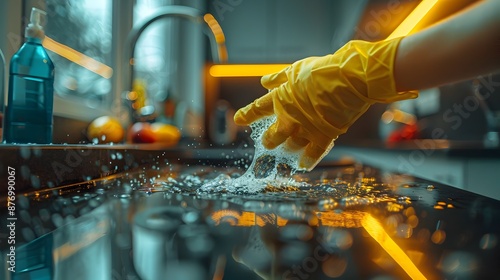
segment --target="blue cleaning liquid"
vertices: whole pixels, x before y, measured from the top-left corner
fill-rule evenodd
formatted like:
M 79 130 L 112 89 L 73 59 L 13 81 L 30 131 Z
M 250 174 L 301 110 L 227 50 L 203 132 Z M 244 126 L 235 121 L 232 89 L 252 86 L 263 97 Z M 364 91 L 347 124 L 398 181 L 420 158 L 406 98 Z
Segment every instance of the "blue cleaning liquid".
M 54 66 L 42 44 L 42 39 L 28 37 L 26 41 L 16 54 L 11 58 L 8 96 L 4 111 L 3 138 L 4 142 L 9 143 L 30 143 L 47 144 L 52 142 L 53 124 L 53 95 L 54 73 Z

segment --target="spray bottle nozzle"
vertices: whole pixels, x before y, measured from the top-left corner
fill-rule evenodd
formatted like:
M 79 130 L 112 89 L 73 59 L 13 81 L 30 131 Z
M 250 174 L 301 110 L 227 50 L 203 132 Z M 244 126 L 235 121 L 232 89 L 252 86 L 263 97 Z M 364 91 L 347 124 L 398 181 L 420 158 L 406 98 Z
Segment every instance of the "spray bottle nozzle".
M 30 22 L 26 28 L 25 33 L 25 37 L 32 37 L 43 39 L 45 35 L 44 34 L 43 26 L 41 25 L 42 17 L 46 17 L 46 12 L 42 10 L 33 7 L 31 13 L 30 18 Z
M 42 16 L 46 16 L 46 12 L 44 11 L 33 7 L 31 12 L 30 19 L 30 24 L 36 25 L 37 26 L 41 26 L 41 20 Z

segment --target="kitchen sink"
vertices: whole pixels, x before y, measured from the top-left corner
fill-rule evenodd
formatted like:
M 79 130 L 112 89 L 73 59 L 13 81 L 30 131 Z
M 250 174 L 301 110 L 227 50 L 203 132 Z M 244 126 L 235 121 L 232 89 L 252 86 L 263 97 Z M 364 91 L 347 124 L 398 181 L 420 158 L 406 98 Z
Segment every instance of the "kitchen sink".
M 16 190 L 15 210 L 3 208 L 1 220 L 15 223 L 14 238 L 15 248 L 2 241 L 2 259 L 7 268 L 15 266 L 15 273 L 5 274 L 6 279 L 332 279 L 491 279 L 500 273 L 497 262 L 500 257 L 500 202 L 462 190 L 402 174 L 396 174 L 354 162 L 326 162 L 310 172 L 299 172 L 285 176 L 276 173 L 264 181 L 250 180 L 248 184 L 262 184 L 257 192 L 240 191 L 234 185 L 245 172 L 252 157 L 252 149 L 241 149 L 230 154 L 233 149 L 208 148 L 171 150 L 149 147 L 103 147 L 71 146 L 67 147 L 29 147 L 30 152 L 18 148 L 21 157 L 3 165 L 16 166 L 16 180 L 22 176 L 23 168 L 29 170 L 32 185 Z M 53 178 L 49 173 L 44 177 L 36 171 L 55 165 L 46 157 L 50 153 L 54 162 L 63 162 L 79 154 L 82 160 L 66 163 L 79 175 L 73 180 Z M 6 196 L 3 192 L 2 203 L 6 206 Z

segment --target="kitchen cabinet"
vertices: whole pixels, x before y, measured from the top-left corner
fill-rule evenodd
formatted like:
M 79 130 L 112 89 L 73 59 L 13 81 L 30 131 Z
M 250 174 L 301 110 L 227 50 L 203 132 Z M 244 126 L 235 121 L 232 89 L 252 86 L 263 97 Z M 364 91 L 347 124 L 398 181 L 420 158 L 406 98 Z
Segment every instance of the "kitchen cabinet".
M 229 56 L 229 63 L 275 63 L 292 62 L 305 57 L 325 55 L 335 51 L 351 38 L 366 1 L 349 1 L 345 0 L 339 1 L 317 0 L 310 1 L 288 0 L 275 0 L 271 1 L 265 0 L 244 1 L 232 0 L 212 0 L 208 7 L 208 11 L 213 14 L 220 24 L 224 32 Z

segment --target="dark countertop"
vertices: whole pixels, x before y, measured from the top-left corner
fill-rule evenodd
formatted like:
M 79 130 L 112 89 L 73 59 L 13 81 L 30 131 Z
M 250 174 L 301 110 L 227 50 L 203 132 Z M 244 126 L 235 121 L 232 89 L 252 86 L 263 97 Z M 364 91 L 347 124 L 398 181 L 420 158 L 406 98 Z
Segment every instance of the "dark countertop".
M 260 279 L 329 279 L 333 277 L 340 279 L 493 279 L 500 274 L 500 202 L 462 190 L 405 175 L 401 175 L 354 163 L 340 166 L 320 166 L 310 173 L 294 175 L 294 182 L 302 182 L 300 189 L 279 187 L 257 194 L 203 193 L 195 191 L 205 182 L 212 182 L 217 174 L 241 175 L 242 170 L 205 166 L 169 164 L 127 172 L 119 172 L 107 177 L 61 188 L 57 191 L 37 191 L 18 198 L 16 247 L 17 267 L 26 271 L 19 275 L 69 279 L 77 275 L 82 279 L 157 279 L 166 275 L 173 279 Z M 6 245 L 2 243 L 2 257 L 7 256 Z
M 223 146 L 219 146 L 203 143 L 182 142 L 174 147 L 168 147 L 157 144 L 126 144 L 104 145 L 75 144 L 63 145 L 16 145 L 0 144 L 0 169 L 2 170 L 10 166 L 15 168 L 22 174 L 16 178 L 18 191 L 31 191 L 56 186 L 73 184 L 147 166 L 162 164 L 166 162 L 175 163 L 223 166 L 243 166 L 251 162 L 254 150 L 252 144 L 248 142 L 244 142 Z M 486 149 L 478 142 L 474 142 L 422 139 L 389 145 L 380 141 L 353 141 L 335 146 L 331 153 L 322 164 L 330 165 L 345 158 L 337 156 L 340 154 L 353 152 L 358 155 L 363 154 L 373 154 L 372 159 L 381 158 L 381 155 L 408 155 L 419 153 L 426 157 L 437 156 L 449 159 L 500 159 L 500 149 Z M 0 172 L 0 180 L 5 180 L 7 177 L 5 172 Z M 378 163 L 374 164 L 378 167 L 384 167 Z M 2 189 L 0 194 L 6 192 Z M 373 161 L 367 163 L 373 165 Z
M 17 190 L 21 192 L 77 183 L 139 168 L 167 163 L 199 164 L 220 165 L 220 166 L 233 165 L 237 160 L 241 166 L 250 161 L 254 150 L 245 144 L 222 146 L 213 146 L 209 144 L 197 143 L 181 143 L 173 148 L 159 144 L 126 144 L 104 145 L 76 144 L 60 145 L 61 144 L 39 145 L 24 144 L 20 145 L 0 144 L 0 170 L 6 170 L 8 166 L 15 168 L 20 176 L 16 177 Z M 6 181 L 7 172 L 0 172 L 0 181 Z M 5 194 L 5 190 L 1 189 L 0 194 Z

